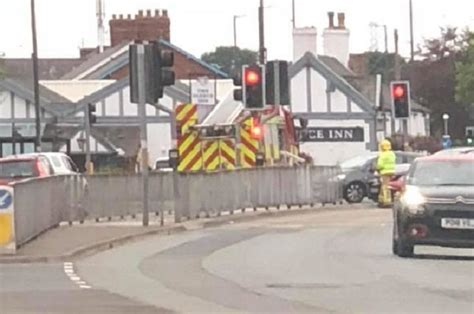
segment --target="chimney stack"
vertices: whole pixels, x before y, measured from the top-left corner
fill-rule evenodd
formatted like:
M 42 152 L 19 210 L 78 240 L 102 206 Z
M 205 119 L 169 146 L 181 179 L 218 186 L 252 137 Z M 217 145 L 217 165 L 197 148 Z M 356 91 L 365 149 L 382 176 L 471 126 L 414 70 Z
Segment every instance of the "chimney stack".
M 338 28 L 341 29 L 345 29 L 345 14 L 343 13 L 338 13 Z
M 123 14 L 114 14 L 112 20 L 109 20 L 111 40 L 111 46 L 116 46 L 126 41 L 143 40 L 150 41 L 152 40 L 163 39 L 170 42 L 170 20 L 167 10 L 157 10 L 159 9 L 152 10 L 148 9 L 147 11 L 139 10 L 137 14 L 133 17 L 128 13 L 125 20 Z
M 329 22 L 328 28 L 324 29 L 323 34 L 323 42 L 324 54 L 328 56 L 336 58 L 342 64 L 347 67 L 349 60 L 349 44 L 350 34 L 349 30 L 345 27 L 345 13 L 337 13 L 338 24 L 336 27 L 334 24 L 334 12 L 328 12 Z
M 293 31 L 293 61 L 296 62 L 308 52 L 310 52 L 315 56 L 317 56 L 317 29 L 314 27 L 305 27 L 303 28 L 295 28 Z
M 329 26 L 330 29 L 336 28 L 334 26 L 334 12 L 328 12 Z

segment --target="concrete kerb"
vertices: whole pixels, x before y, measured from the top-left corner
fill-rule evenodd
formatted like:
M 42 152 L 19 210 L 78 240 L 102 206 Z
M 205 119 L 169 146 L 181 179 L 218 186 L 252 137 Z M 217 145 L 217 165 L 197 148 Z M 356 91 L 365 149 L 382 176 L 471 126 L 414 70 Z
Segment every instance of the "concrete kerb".
M 136 234 L 123 236 L 112 239 L 83 246 L 63 254 L 54 256 L 0 256 L 0 264 L 18 264 L 41 263 L 55 263 L 74 260 L 83 257 L 87 256 L 122 245 L 136 241 L 151 236 L 164 234 L 169 235 L 186 231 L 187 229 L 181 225 L 179 226 L 165 227 L 161 229 L 149 230 Z
M 74 260 L 108 250 L 118 246 L 133 242 L 138 241 L 147 237 L 159 235 L 169 235 L 197 229 L 214 228 L 233 223 L 243 223 L 271 217 L 280 217 L 302 215 L 340 209 L 338 206 L 315 207 L 278 211 L 255 212 L 238 215 L 219 216 L 219 217 L 187 221 L 175 226 L 164 227 L 159 229 L 147 230 L 137 234 L 123 236 L 108 240 L 95 243 L 80 247 L 64 254 L 53 256 L 0 256 L 0 264 L 18 264 L 41 263 L 56 263 Z

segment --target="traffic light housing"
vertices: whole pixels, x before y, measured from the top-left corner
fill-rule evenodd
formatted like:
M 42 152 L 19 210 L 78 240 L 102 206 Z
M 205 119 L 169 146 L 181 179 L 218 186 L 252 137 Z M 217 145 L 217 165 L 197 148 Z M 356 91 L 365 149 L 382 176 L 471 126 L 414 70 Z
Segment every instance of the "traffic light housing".
M 392 110 L 392 114 L 394 118 L 409 118 L 411 109 L 410 98 L 411 100 L 410 93 L 410 87 L 408 81 L 397 81 L 391 83 L 391 88 Z
M 266 75 L 266 79 L 265 83 L 266 87 L 266 100 L 268 104 L 277 105 L 290 105 L 290 82 L 288 72 L 288 61 L 268 61 L 265 68 Z
M 239 74 L 233 78 L 234 89 L 233 93 L 233 97 L 235 101 L 243 101 L 243 97 L 242 80 L 242 76 Z
M 89 103 L 87 107 L 87 113 L 90 126 L 91 125 L 96 123 L 97 122 L 96 109 L 96 105 L 91 103 Z
M 468 146 L 474 146 L 474 135 L 472 130 L 467 130 L 465 138 L 465 144 Z
M 155 41 L 145 47 L 146 69 L 146 102 L 152 104 L 156 103 L 163 97 L 164 91 L 164 87 L 174 85 L 175 81 L 175 74 L 172 68 L 174 64 L 174 52 L 162 50 L 159 46 L 158 42 Z
M 264 108 L 266 103 L 265 83 L 264 66 L 254 64 L 254 65 L 243 66 L 243 78 L 242 82 L 243 88 L 243 101 L 246 109 L 253 110 L 260 110 Z

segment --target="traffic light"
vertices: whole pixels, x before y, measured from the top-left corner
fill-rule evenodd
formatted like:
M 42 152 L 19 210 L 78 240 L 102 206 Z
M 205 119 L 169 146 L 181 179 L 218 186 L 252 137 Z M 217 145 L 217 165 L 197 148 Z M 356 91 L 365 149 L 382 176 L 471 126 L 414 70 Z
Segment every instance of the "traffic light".
M 394 118 L 409 118 L 411 109 L 410 98 L 410 87 L 408 81 L 399 81 L 391 83 L 391 89 L 392 109 L 392 113 Z
M 290 101 L 289 82 L 290 82 L 288 74 L 288 61 L 271 61 L 266 63 L 266 79 L 265 83 L 266 87 L 266 99 L 268 104 L 277 105 L 289 105 Z
M 471 130 L 467 130 L 465 140 L 466 145 L 469 146 L 474 146 L 474 138 L 473 131 Z
M 129 68 L 130 90 L 130 101 L 133 103 L 139 103 L 139 82 L 144 81 L 145 87 L 145 99 L 148 104 L 155 104 L 163 95 L 164 87 L 173 85 L 175 81 L 175 73 L 171 68 L 174 64 L 174 53 L 170 51 L 165 51 L 160 48 L 158 42 L 155 41 L 148 44 L 136 44 L 130 45 L 129 54 Z M 143 46 L 144 54 L 144 66 L 145 70 L 144 77 L 140 78 L 138 74 L 138 56 L 139 46 Z
M 255 110 L 263 109 L 266 103 L 264 66 L 258 65 L 257 64 L 253 65 L 243 66 L 243 99 L 246 109 Z
M 243 101 L 242 79 L 241 75 L 238 75 L 233 78 L 234 89 L 233 93 L 233 97 L 235 101 Z
M 87 113 L 90 126 L 91 125 L 96 123 L 97 122 L 96 111 L 96 105 L 94 104 L 89 103 L 87 107 Z
M 251 121 L 252 121 L 251 125 L 250 134 L 252 138 L 252 139 L 260 141 L 263 137 L 263 126 L 262 126 L 259 118 L 257 117 L 253 117 Z
M 163 97 L 164 87 L 174 85 L 175 81 L 175 73 L 171 68 L 174 64 L 174 52 L 162 50 L 159 46 L 158 42 L 155 41 L 145 47 L 146 69 L 146 103 L 154 104 Z

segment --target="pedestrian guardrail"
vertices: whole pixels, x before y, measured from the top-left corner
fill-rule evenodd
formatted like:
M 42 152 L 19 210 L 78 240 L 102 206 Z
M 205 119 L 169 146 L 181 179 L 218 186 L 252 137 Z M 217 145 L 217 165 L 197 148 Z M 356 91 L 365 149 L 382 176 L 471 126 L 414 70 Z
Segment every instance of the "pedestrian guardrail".
M 180 222 L 183 218 L 194 219 L 204 215 L 208 217 L 241 209 L 312 205 L 319 203 L 335 203 L 342 200 L 342 184 L 336 179 L 341 170 L 337 167 L 322 167 L 307 166 L 303 167 L 267 167 L 208 173 L 175 173 L 171 172 L 151 173 L 149 179 L 149 212 L 174 212 L 175 222 Z M 8 247 L 10 251 L 34 238 L 43 232 L 62 223 L 142 214 L 142 191 L 143 185 L 140 175 L 117 176 L 113 175 L 103 175 L 86 177 L 78 175 L 33 179 L 17 183 L 11 187 L 0 187 L 0 228 L 6 230 L 9 220 L 11 227 L 8 234 L 0 230 L 0 253 Z M 8 209 L 2 211 L 2 206 Z

